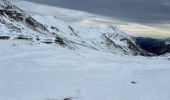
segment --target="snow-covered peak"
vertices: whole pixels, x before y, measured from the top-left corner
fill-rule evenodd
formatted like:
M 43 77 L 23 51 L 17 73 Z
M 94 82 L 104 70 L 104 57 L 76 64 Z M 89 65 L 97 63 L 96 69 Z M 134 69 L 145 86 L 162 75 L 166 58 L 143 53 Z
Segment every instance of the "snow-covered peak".
M 78 25 L 73 25 L 69 23 L 60 20 L 55 17 L 51 16 L 33 15 L 31 15 L 27 13 L 10 3 L 5 1 L 1 1 L 0 4 L 0 21 L 1 35 L 4 36 L 8 36 L 15 40 L 21 39 L 32 40 L 32 42 L 39 43 L 46 43 L 51 44 L 53 43 L 58 44 L 62 46 L 71 48 L 76 49 L 80 49 L 85 47 L 91 49 L 102 51 L 105 51 L 115 53 L 134 55 L 150 55 L 150 54 L 143 50 L 138 46 L 136 44 L 131 37 L 120 31 L 117 27 L 113 26 L 104 27 L 98 28 L 100 27 L 91 27 L 87 28 L 81 27 Z

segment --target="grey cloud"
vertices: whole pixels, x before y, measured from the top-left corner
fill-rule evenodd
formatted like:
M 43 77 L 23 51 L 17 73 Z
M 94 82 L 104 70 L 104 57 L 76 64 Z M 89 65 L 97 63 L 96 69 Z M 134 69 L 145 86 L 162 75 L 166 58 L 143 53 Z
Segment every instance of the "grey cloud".
M 49 5 L 56 6 L 73 9 L 85 11 L 101 15 L 118 18 L 118 19 L 126 21 L 136 22 L 143 23 L 163 23 L 169 21 L 170 21 L 170 6 L 166 6 L 169 5 L 169 1 L 167 0 L 29 0 L 27 1 L 31 1 Z

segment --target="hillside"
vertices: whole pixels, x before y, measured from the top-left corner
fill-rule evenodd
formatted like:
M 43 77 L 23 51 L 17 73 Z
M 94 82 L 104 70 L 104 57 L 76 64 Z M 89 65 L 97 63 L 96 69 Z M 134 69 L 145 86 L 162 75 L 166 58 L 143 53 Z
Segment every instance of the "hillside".
M 52 16 L 46 16 L 30 14 L 8 2 L 0 0 L 0 5 L 0 77 L 0 100 L 169 100 L 170 96 L 170 82 L 168 77 L 170 74 L 170 59 L 168 54 L 164 56 L 155 56 L 142 49 L 135 43 L 135 39 L 132 37 L 127 35 L 114 26 L 110 26 L 101 28 L 91 27 L 87 28 L 79 27 L 79 25 L 73 25 L 58 19 Z
M 131 39 L 131 37 L 120 31 L 118 28 L 110 26 L 102 28 L 97 28 L 93 27 L 87 28 L 82 28 L 75 26 L 69 24 L 59 20 L 54 17 L 49 16 L 31 15 L 27 14 L 27 13 L 8 2 L 1 2 L 1 21 L 1 33 L 2 37 L 5 36 L 11 37 L 11 39 L 17 40 L 20 38 L 24 38 L 27 40 L 31 40 L 32 42 L 47 43 L 55 43 L 65 47 L 73 48 L 74 49 L 78 48 L 85 47 L 93 49 L 116 53 L 126 54 L 133 55 L 144 55 L 142 56 L 152 55 L 142 49 L 137 45 L 134 43 L 136 42 Z

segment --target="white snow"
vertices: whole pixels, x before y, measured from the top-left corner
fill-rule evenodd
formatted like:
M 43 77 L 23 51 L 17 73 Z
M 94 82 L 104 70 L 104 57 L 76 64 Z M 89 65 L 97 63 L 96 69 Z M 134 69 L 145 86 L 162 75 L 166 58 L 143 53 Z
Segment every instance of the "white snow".
M 170 96 L 170 82 L 169 78 L 170 72 L 170 62 L 162 57 L 149 58 L 145 57 L 135 56 L 124 56 L 113 54 L 106 52 L 102 52 L 96 51 L 89 49 L 84 49 L 80 51 L 74 51 L 68 50 L 59 46 L 53 45 L 39 44 L 23 43 L 16 41 L 0 41 L 0 82 L 0 99 L 3 100 L 62 100 L 68 97 L 76 97 L 72 100 L 169 100 Z M 136 84 L 132 84 L 131 82 L 136 82 Z
M 101 35 L 106 32 L 116 44 L 128 50 L 126 43 L 121 41 L 122 37 L 130 38 L 115 27 L 108 27 L 98 28 L 94 27 L 84 28 L 64 22 L 53 17 L 49 16 L 32 15 L 35 19 L 47 27 L 50 33 L 55 33 L 60 36 L 73 42 L 79 49 L 72 49 L 64 48 L 54 43 L 52 44 L 46 44 L 35 41 L 17 40 L 13 38 L 9 40 L 0 40 L 0 100 L 63 100 L 70 97 L 74 100 L 169 100 L 170 96 L 170 81 L 168 77 L 170 76 L 170 66 L 169 55 L 158 57 L 147 57 L 126 55 L 118 49 L 112 48 L 114 52 L 110 52 L 107 47 L 102 44 L 103 41 Z M 8 18 L 1 16 L 0 19 L 3 19 L 7 24 L 0 23 L 0 34 L 5 35 L 14 36 L 22 34 L 34 37 L 36 35 L 41 36 L 41 38 L 49 39 L 49 38 L 32 29 L 23 23 L 10 21 Z M 12 22 L 11 26 L 16 26 L 21 29 L 21 32 L 11 31 L 11 27 L 7 26 Z M 76 34 L 69 28 L 69 26 L 73 28 Z M 56 28 L 60 31 L 51 28 L 51 26 Z M 92 47 L 97 48 L 97 50 L 92 49 Z M 86 43 L 81 43 L 83 41 Z

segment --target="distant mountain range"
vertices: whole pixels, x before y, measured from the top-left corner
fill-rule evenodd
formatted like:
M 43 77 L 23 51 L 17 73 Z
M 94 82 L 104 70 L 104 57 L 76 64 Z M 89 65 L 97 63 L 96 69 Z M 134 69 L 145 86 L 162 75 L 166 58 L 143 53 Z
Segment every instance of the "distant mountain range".
M 165 53 L 170 53 L 170 39 L 156 39 L 145 37 L 137 37 L 136 39 L 136 43 L 143 49 L 151 53 L 158 55 L 167 54 Z

